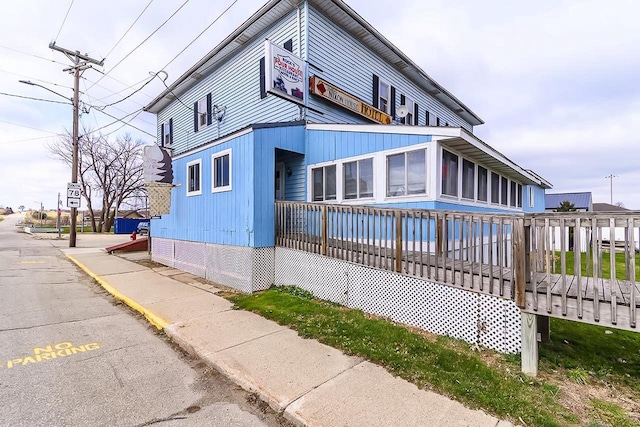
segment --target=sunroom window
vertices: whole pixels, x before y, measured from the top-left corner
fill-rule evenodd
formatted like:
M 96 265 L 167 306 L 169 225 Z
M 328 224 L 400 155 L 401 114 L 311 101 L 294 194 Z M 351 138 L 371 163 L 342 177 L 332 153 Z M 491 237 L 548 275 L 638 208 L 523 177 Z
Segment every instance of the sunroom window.
M 327 165 L 329 166 L 320 167 L 312 169 L 313 189 L 312 188 L 313 196 L 313 201 L 336 200 L 336 165 Z
M 373 159 L 371 158 L 355 161 L 343 163 L 343 165 L 344 198 L 349 199 L 366 198 L 373 197 Z
M 442 195 L 457 196 L 458 194 L 458 163 L 459 161 L 458 156 L 443 149 L 442 160 Z
M 422 194 L 426 194 L 426 150 L 422 149 L 387 156 L 387 188 L 386 193 L 387 197 Z
M 488 176 L 488 172 L 486 168 L 478 166 L 478 170 L 477 193 L 477 201 L 487 202 L 488 198 L 487 199 L 488 193 L 488 181 L 487 183 Z
M 473 200 L 475 196 L 475 165 L 473 162 L 463 159 L 462 172 L 462 198 L 469 199 Z

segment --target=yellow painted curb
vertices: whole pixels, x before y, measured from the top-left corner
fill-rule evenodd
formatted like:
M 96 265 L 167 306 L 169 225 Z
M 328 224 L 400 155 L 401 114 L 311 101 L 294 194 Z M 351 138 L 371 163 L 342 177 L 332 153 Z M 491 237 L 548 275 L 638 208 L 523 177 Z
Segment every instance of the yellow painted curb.
M 170 325 L 170 323 L 156 314 L 152 311 L 144 307 L 138 303 L 124 295 L 99 276 L 95 274 L 91 271 L 78 260 L 70 254 L 65 255 L 86 273 L 99 283 L 104 289 L 117 299 L 122 301 L 130 307 L 144 315 L 147 320 L 159 330 L 163 330 L 166 326 Z

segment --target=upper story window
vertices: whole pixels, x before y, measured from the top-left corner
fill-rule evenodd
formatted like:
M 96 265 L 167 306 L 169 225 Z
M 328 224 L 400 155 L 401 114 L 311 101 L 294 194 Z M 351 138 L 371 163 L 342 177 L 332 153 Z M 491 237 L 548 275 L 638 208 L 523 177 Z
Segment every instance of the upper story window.
M 187 196 L 191 196 L 198 195 L 202 194 L 202 185 L 201 166 L 203 160 L 200 159 L 187 163 Z
M 229 149 L 212 155 L 212 192 L 230 191 L 232 188 L 231 184 L 232 170 L 232 154 L 230 149 Z
M 343 179 L 344 197 L 345 199 L 368 198 L 373 197 L 373 159 L 371 158 L 361 160 L 343 163 Z
M 171 147 L 173 142 L 173 131 L 172 127 L 173 127 L 172 119 L 168 119 L 170 120 L 162 124 L 162 129 L 161 131 L 162 135 L 162 139 L 161 146 L 164 147 Z
M 336 165 L 327 165 L 329 166 L 320 167 L 312 169 L 313 188 L 312 186 L 313 201 L 336 200 Z
M 379 79 L 379 87 L 378 94 L 379 92 L 378 107 L 379 109 L 389 114 L 390 109 L 391 99 L 391 92 L 389 84 Z
M 426 160 L 426 149 L 421 149 L 387 156 L 387 189 L 386 193 L 387 197 L 426 194 L 427 171 Z
M 212 100 L 210 93 L 198 100 L 194 105 L 194 131 L 196 132 L 205 128 L 211 124 L 211 106 Z
M 442 195 L 458 196 L 458 156 L 443 149 L 442 156 Z
M 408 108 L 408 112 L 407 116 L 402 119 L 402 123 L 408 125 L 417 125 L 417 118 L 415 115 L 416 104 L 413 100 L 409 98 L 405 98 L 404 101 L 404 105 Z
M 477 186 L 477 201 L 488 202 L 488 173 L 487 169 L 478 165 L 477 173 L 478 177 Z

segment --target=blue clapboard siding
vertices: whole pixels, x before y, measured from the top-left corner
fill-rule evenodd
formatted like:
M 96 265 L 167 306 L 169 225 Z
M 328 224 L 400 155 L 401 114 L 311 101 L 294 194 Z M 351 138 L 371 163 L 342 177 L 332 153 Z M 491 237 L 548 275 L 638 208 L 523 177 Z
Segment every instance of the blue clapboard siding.
M 410 209 L 443 210 L 452 210 L 466 212 L 493 213 L 508 213 L 512 214 L 521 212 L 520 210 L 512 209 L 508 209 L 504 207 L 494 205 L 486 204 L 471 205 L 452 202 L 430 201 L 425 201 L 423 202 L 389 203 L 379 203 L 374 206 L 379 207 L 389 208 Z
M 254 210 L 255 237 L 254 246 L 259 247 L 273 246 L 275 242 L 275 196 L 274 192 L 275 186 L 275 165 L 276 159 L 275 155 L 276 149 L 285 150 L 300 154 L 304 154 L 305 144 L 305 130 L 304 125 L 296 126 L 269 128 L 255 130 L 255 147 L 253 161 L 255 165 L 254 182 L 255 199 Z
M 172 118 L 174 138 L 174 156 L 255 123 L 274 122 L 287 122 L 298 119 L 300 113 L 297 105 L 272 95 L 260 99 L 260 72 L 259 63 L 264 54 L 264 40 L 268 39 L 282 46 L 287 40 L 292 39 L 294 53 L 298 54 L 297 19 L 295 9 L 273 26 L 255 37 L 238 53 L 225 63 L 213 69 L 189 90 L 179 97 L 182 102 L 175 100 L 158 114 L 158 140 L 161 140 L 160 130 L 162 124 Z M 214 120 L 213 124 L 198 132 L 194 132 L 194 122 L 193 103 L 212 92 L 212 103 L 226 108 L 224 119 L 219 123 Z
M 533 213 L 545 212 L 545 191 L 543 188 L 536 186 L 523 186 L 523 208 L 524 212 Z M 533 188 L 534 202 L 532 207 L 530 207 L 530 188 Z
M 253 246 L 254 240 L 253 197 L 254 191 L 253 160 L 254 156 L 253 133 L 249 133 L 216 146 L 199 151 L 173 161 L 174 183 L 182 186 L 172 189 L 172 198 L 171 213 L 153 222 L 153 236 L 179 240 L 183 240 L 240 246 Z M 212 154 L 231 148 L 232 152 L 232 191 L 216 193 L 212 193 Z M 202 195 L 187 197 L 187 163 L 201 158 Z
M 396 105 L 400 105 L 401 93 L 407 96 L 419 104 L 418 124 L 426 125 L 425 111 L 428 110 L 440 117 L 442 123 L 448 122 L 450 126 L 459 126 L 472 131 L 472 126 L 432 96 L 425 92 L 391 65 L 373 53 L 359 41 L 312 7 L 309 7 L 309 45 L 308 60 L 311 66 L 310 72 L 319 76 L 369 103 L 373 103 L 372 96 L 373 73 L 377 75 L 383 80 L 396 88 Z M 369 121 L 356 115 L 350 114 L 340 107 L 334 107 L 314 96 L 309 97 L 309 106 L 325 113 L 321 114 L 312 111 L 308 112 L 309 121 L 321 123 L 368 123 Z
M 307 164 L 314 164 L 391 149 L 405 147 L 421 143 L 431 142 L 431 135 L 414 135 L 379 133 L 349 132 L 314 130 L 308 130 L 307 135 L 308 140 L 307 147 Z

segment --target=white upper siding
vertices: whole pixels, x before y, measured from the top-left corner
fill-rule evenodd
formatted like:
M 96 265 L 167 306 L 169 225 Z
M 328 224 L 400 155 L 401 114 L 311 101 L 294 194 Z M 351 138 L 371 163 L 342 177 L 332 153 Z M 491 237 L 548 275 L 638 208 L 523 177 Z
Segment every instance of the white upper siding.
M 439 117 L 442 123 L 447 122 L 451 126 L 462 127 L 470 131 L 473 129 L 472 125 L 453 112 L 436 99 L 425 92 L 390 64 L 380 58 L 350 34 L 332 22 L 312 7 L 309 7 L 309 50 L 307 59 L 310 65 L 310 74 L 315 74 L 368 103 L 372 103 L 373 73 L 396 88 L 396 106 L 400 106 L 400 97 L 402 93 L 419 104 L 418 125 L 426 125 L 425 109 Z M 353 123 L 355 119 L 362 123 L 371 123 L 367 120 L 348 113 L 339 107 L 335 108 L 311 95 L 308 102 L 311 108 L 325 112 L 324 116 L 311 110 L 308 114 L 308 119 L 313 122 L 324 123 Z

